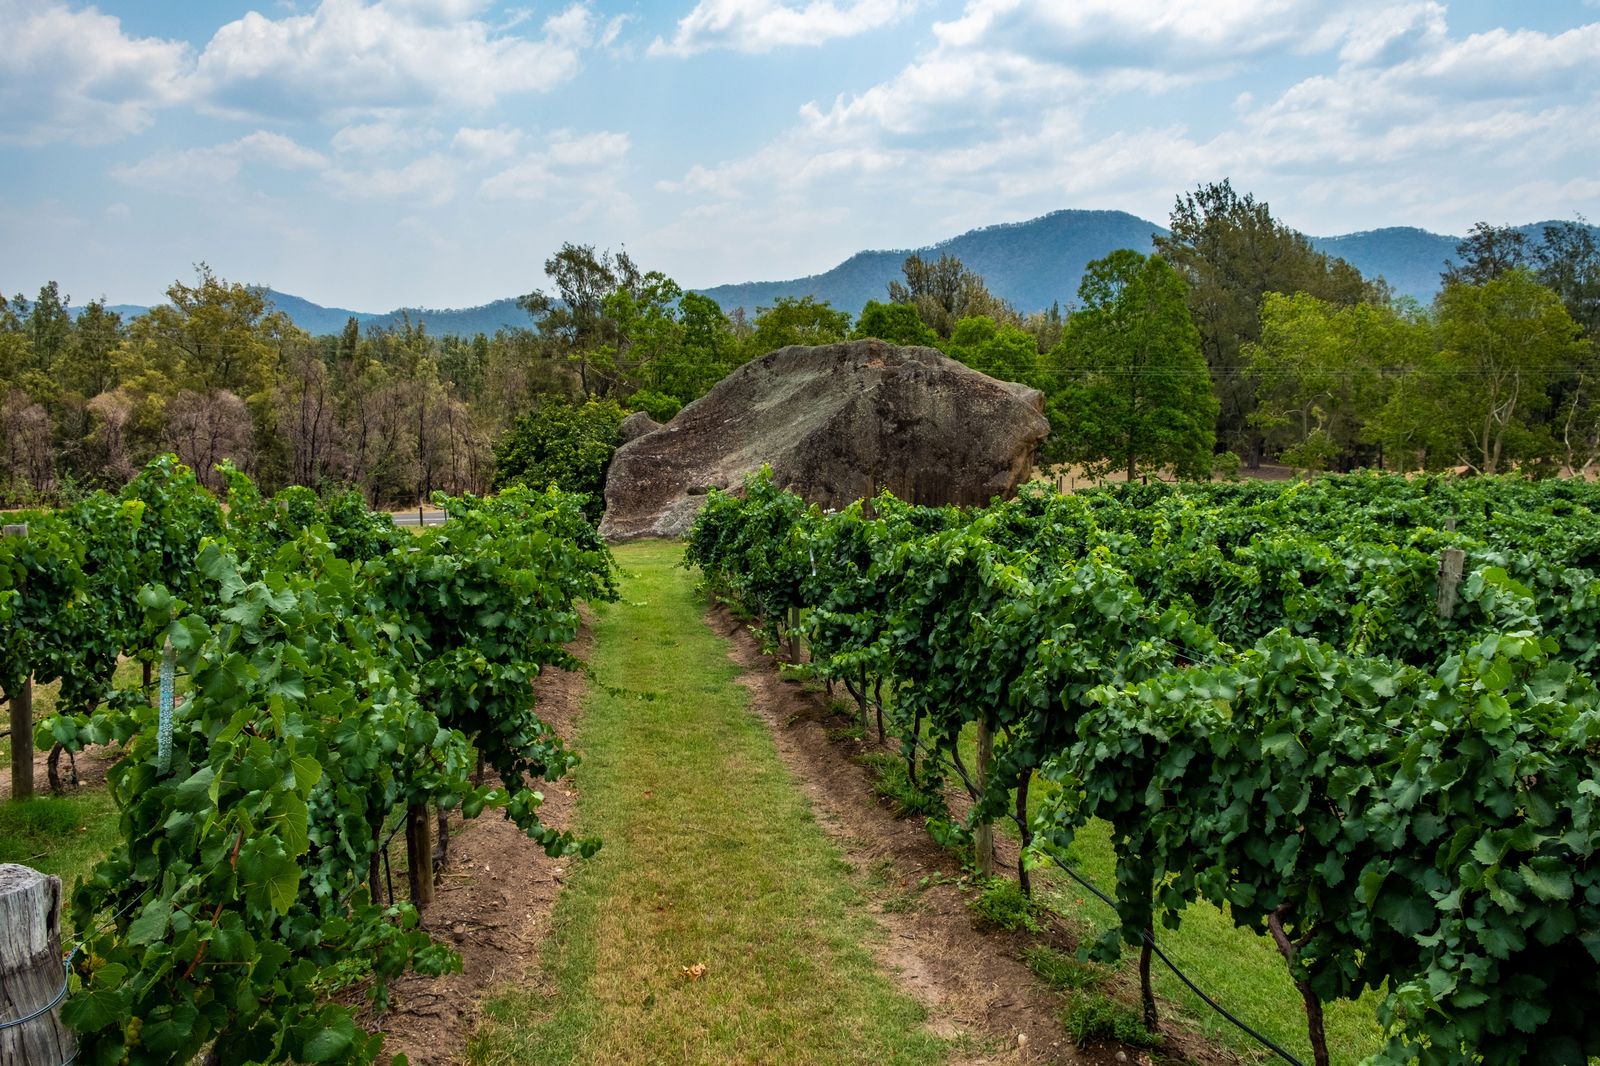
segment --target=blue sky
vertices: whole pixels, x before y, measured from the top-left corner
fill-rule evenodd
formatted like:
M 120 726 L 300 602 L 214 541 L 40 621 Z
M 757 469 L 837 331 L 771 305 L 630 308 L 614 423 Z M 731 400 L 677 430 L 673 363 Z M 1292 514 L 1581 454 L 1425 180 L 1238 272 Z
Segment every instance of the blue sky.
M 1505 224 L 1600 214 L 1600 0 L 1341 0 L 697 0 L 495 3 L 488 0 L 261 0 L 257 3 L 0 1 L 0 289 L 30 293 L 52 278 L 76 300 L 151 303 L 202 259 L 220 274 L 356 310 L 473 305 L 545 285 L 541 264 L 564 240 L 627 248 L 637 261 L 692 286 L 813 274 L 864 248 L 917 247 L 981 225 L 1025 219 L 1059 208 L 1118 208 L 1164 222 L 1178 192 L 1227 176 L 1297 228 L 1321 236 L 1399 224 L 1461 234 L 1478 219 Z

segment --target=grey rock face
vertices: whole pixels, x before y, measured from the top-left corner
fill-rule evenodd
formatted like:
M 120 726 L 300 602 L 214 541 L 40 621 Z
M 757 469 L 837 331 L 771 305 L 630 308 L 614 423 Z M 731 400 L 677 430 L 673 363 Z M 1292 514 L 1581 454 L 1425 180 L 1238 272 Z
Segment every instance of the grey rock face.
M 1027 386 L 991 379 L 928 347 L 901 347 L 871 340 L 820 346 L 783 348 L 745 364 L 659 429 L 627 440 L 616 452 L 608 475 L 602 535 L 613 541 L 685 535 L 710 488 L 734 489 L 763 464 L 772 466 L 776 483 L 823 507 L 839 507 L 885 488 L 913 503 L 979 505 L 1013 492 L 1030 470 L 1036 448 L 1048 433 L 1043 394 Z
M 649 414 L 643 411 L 637 411 L 625 417 L 619 426 L 619 435 L 622 443 L 628 443 L 640 437 L 656 431 L 662 428 L 661 424 L 656 422 Z

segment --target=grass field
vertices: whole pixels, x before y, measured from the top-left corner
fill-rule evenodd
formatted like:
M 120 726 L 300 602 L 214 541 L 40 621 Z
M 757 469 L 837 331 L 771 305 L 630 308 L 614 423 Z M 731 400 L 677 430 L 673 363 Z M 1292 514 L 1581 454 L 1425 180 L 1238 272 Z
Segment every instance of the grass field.
M 575 743 L 585 760 L 577 772 L 580 828 L 606 841 L 597 857 L 579 865 L 556 906 L 554 936 L 543 959 L 554 987 L 508 990 L 493 1001 L 468 1053 L 473 1063 L 844 1063 L 911 1064 L 944 1061 L 947 1047 L 924 1026 L 921 1007 L 892 988 L 866 946 L 878 932 L 841 856 L 825 836 L 781 763 L 767 728 L 751 713 L 723 641 L 698 622 L 703 608 L 692 589 L 693 576 L 677 568 L 681 546 L 642 543 L 618 548 L 625 602 L 598 611 L 592 660 L 595 674 Z

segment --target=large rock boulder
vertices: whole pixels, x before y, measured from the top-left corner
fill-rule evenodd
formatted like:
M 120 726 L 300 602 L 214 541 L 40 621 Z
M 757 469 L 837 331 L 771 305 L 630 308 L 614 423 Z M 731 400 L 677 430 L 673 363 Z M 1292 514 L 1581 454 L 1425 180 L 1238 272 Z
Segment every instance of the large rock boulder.
M 783 348 L 745 364 L 659 429 L 626 441 L 616 452 L 608 474 L 602 534 L 611 541 L 682 536 L 688 531 L 710 488 L 733 489 L 763 464 L 771 465 L 777 484 L 825 507 L 838 507 L 885 489 L 912 503 L 975 505 L 1012 493 L 1030 470 L 1036 448 L 1048 433 L 1043 394 L 1032 388 L 989 378 L 928 347 L 901 347 L 871 340 L 822 346 Z

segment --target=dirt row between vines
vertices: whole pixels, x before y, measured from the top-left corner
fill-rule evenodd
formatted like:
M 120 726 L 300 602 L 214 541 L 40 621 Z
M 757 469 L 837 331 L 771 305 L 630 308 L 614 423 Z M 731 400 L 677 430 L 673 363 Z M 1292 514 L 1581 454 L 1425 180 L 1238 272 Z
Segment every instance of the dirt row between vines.
M 461 955 L 462 972 L 433 978 L 410 975 L 392 984 L 391 1009 L 383 1016 L 366 1018 L 367 1027 L 385 1031 L 384 1054 L 405 1054 L 414 1066 L 441 1066 L 462 1062 L 467 1043 L 477 1024 L 481 1001 L 503 986 L 528 980 L 535 971 L 557 897 L 573 859 L 553 859 L 498 812 L 490 811 L 468 824 L 452 817 L 448 864 L 437 881 L 434 902 L 423 915 L 422 926 Z M 564 739 L 572 738 L 585 688 L 584 675 L 550 668 L 536 680 L 537 714 Z M 557 828 L 571 827 L 577 798 L 565 780 L 542 784 L 541 820 Z M 568 650 L 584 659 L 593 645 L 587 627 Z M 396 893 L 404 895 L 404 874 L 396 871 Z M 403 838 L 396 838 L 395 857 L 398 864 L 403 854 Z

